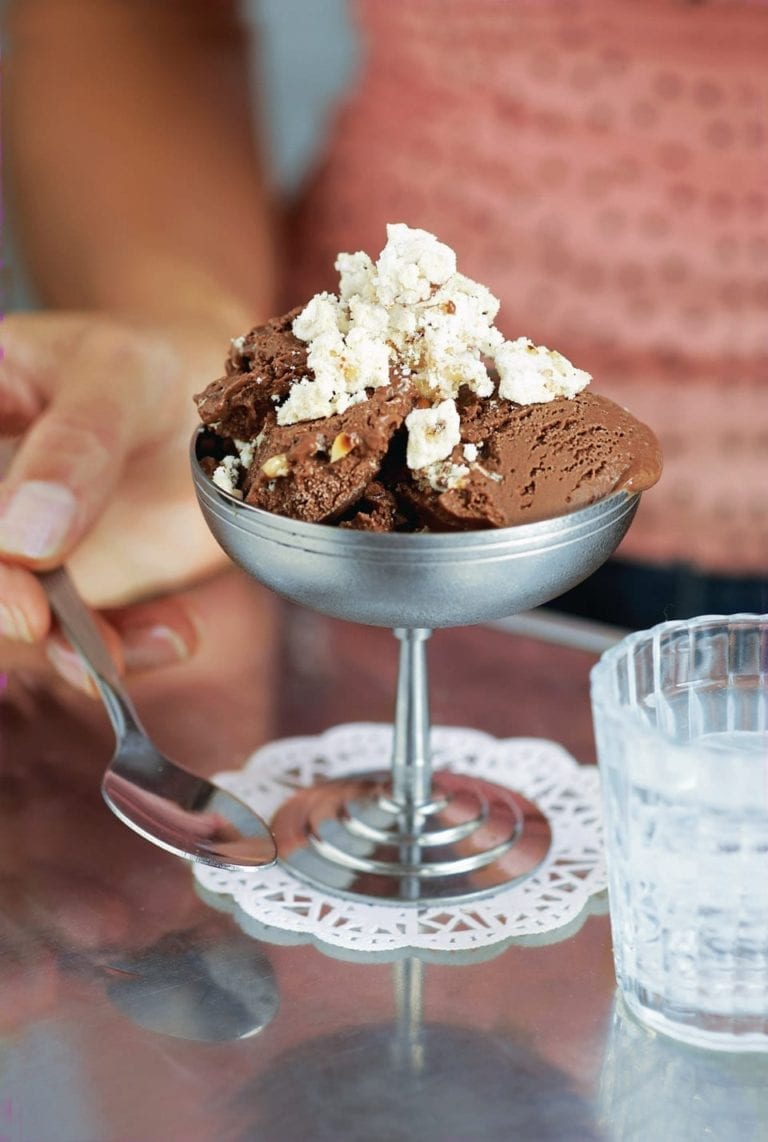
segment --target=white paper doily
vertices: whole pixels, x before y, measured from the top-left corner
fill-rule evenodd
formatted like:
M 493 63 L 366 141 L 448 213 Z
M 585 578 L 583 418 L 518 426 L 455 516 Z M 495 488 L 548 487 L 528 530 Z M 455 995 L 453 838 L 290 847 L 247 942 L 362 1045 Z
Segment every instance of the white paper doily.
M 580 766 L 560 745 L 541 739 L 495 739 L 477 730 L 433 726 L 431 733 L 434 769 L 458 770 L 515 789 L 539 806 L 552 828 L 552 846 L 542 865 L 526 880 L 467 903 L 371 903 L 339 897 L 302 882 L 280 865 L 262 870 L 227 872 L 196 864 L 193 874 L 206 891 L 227 896 L 260 927 L 293 934 L 292 942 L 314 942 L 330 951 L 390 955 L 405 950 L 430 954 L 474 952 L 516 939 L 542 937 L 573 926 L 589 907 L 591 898 L 606 888 L 600 815 L 598 770 L 593 766 Z M 389 767 L 392 726 L 358 723 L 338 726 L 319 736 L 281 739 L 258 750 L 240 771 L 221 774 L 216 780 L 268 819 L 296 789 L 341 776 Z

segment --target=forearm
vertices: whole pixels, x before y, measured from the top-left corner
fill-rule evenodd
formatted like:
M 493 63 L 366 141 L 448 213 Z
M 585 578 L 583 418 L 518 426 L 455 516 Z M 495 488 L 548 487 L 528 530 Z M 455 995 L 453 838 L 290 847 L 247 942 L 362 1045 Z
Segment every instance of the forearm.
M 13 207 L 26 260 L 41 298 L 56 307 L 106 311 L 138 320 L 181 327 L 197 322 L 233 335 L 271 311 L 273 286 L 272 232 L 266 184 L 247 100 L 247 45 L 231 5 L 200 0 L 184 3 L 150 0 L 18 0 L 9 7 L 6 76 L 6 159 Z

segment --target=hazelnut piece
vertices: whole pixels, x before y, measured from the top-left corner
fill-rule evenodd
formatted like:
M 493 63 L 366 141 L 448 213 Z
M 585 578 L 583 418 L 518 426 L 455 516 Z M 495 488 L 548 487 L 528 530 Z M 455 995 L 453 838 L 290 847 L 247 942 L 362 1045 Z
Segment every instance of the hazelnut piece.
M 333 463 L 343 458 L 351 452 L 355 447 L 357 443 L 357 439 L 355 436 L 342 432 L 335 437 L 332 444 L 330 454 L 330 460 Z
M 286 454 L 278 454 L 267 459 L 262 465 L 262 472 L 270 479 L 287 476 L 289 473 L 289 466 Z

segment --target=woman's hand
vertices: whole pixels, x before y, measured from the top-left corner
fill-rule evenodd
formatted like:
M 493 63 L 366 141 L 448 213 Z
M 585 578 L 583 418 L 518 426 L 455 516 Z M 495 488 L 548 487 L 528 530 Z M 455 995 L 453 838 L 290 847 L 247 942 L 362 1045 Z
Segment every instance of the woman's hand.
M 106 610 L 105 634 L 121 667 L 145 668 L 189 656 L 197 642 L 194 619 L 176 600 L 161 597 L 183 584 L 212 572 L 223 561 L 194 500 L 187 453 L 196 418 L 192 395 L 220 370 L 226 344 L 222 330 L 172 329 L 160 334 L 114 318 L 68 314 L 24 314 L 7 318 L 3 328 L 3 359 L 0 363 L 0 436 L 18 443 L 0 486 L 0 632 L 8 639 L 32 644 L 49 638 L 51 618 L 45 595 L 33 572 L 67 562 L 88 603 Z M 83 677 L 76 660 L 57 636 L 48 643 L 53 662 L 74 682 Z
M 196 417 L 191 395 L 221 373 L 228 340 L 274 312 L 274 217 L 259 132 L 251 110 L 251 31 L 236 0 L 190 0 L 170 5 L 148 0 L 99 0 L 99 4 L 54 0 L 10 0 L 4 6 L 5 145 L 14 235 L 36 296 L 53 312 L 9 318 L 0 329 L 0 438 L 19 442 L 0 488 L 0 628 L 17 643 L 13 660 L 29 658 L 17 645 L 47 640 L 51 620 L 45 597 L 32 571 L 67 561 L 87 601 L 101 609 L 113 654 L 130 670 L 172 661 L 193 651 L 199 631 L 186 592 L 170 598 L 176 587 L 211 571 L 221 558 L 194 500 L 186 449 Z M 76 658 L 55 640 L 52 655 L 70 681 L 85 680 Z

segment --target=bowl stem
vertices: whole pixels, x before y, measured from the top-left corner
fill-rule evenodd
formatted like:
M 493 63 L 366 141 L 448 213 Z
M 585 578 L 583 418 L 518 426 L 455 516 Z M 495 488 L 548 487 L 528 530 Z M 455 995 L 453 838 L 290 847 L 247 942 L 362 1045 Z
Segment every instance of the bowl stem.
M 392 763 L 392 798 L 409 816 L 430 802 L 432 788 L 432 774 L 430 744 L 430 725 L 426 643 L 432 632 L 426 628 L 396 628 L 394 632 L 400 643 L 399 664 L 396 697 Z

